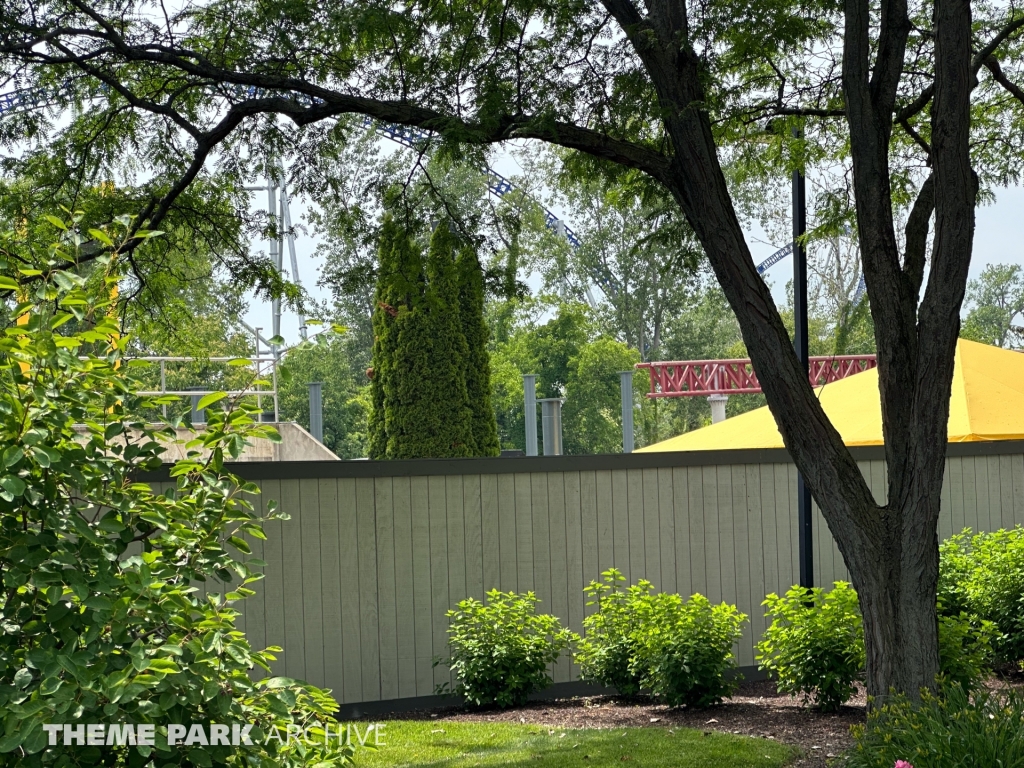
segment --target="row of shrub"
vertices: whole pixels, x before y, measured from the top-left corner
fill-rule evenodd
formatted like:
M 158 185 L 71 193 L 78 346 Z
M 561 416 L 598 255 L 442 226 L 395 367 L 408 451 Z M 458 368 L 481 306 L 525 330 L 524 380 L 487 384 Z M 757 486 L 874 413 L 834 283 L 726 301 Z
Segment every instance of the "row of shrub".
M 645 690 L 671 706 L 706 707 L 731 694 L 739 678 L 732 649 L 747 619 L 734 605 L 714 605 L 699 593 L 686 600 L 677 594 L 655 593 L 653 583 L 643 580 L 629 587 L 620 571 L 611 568 L 584 590 L 594 611 L 584 620 L 583 638 L 562 627 L 556 617 L 536 614 L 537 598 L 532 592 L 521 595 L 491 591 L 485 604 L 470 598 L 449 613 L 451 657 L 448 661 L 457 683 L 453 691 L 477 706 L 514 706 L 523 703 L 530 693 L 551 684 L 548 667 L 571 647 L 582 680 L 609 686 L 628 696 Z M 972 536 L 969 530 L 944 542 L 940 549 L 939 626 L 941 680 L 970 691 L 991 669 L 992 663 L 1019 662 L 1024 656 L 1024 528 Z M 778 682 L 779 691 L 798 694 L 824 711 L 834 711 L 852 696 L 865 664 L 864 638 L 856 592 L 847 582 L 836 582 L 831 590 L 792 588 L 783 596 L 769 594 L 763 604 L 771 623 L 757 647 L 757 660 Z

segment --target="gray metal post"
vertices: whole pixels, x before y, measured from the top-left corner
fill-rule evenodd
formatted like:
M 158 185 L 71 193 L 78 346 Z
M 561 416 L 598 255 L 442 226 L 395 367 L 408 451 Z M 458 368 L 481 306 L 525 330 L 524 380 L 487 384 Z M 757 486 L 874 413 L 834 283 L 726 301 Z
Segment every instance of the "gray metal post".
M 806 200 L 804 170 L 797 167 L 792 174 L 793 251 L 794 259 L 794 341 L 797 355 L 806 373 L 809 360 L 808 326 L 807 256 L 803 240 L 806 230 Z M 797 498 L 800 586 L 810 589 L 814 586 L 812 511 L 812 496 L 801 472 L 797 475 Z M 799 128 L 793 128 L 793 138 L 798 139 L 802 136 Z
M 633 386 L 633 370 L 619 372 L 620 378 L 623 447 L 623 453 L 631 453 L 634 449 L 634 430 L 633 411 L 634 407 Z
M 524 409 L 526 452 L 527 456 L 538 456 L 536 421 L 536 374 L 528 374 L 523 376 L 524 384 Z
M 191 404 L 191 423 L 194 426 L 206 423 L 205 409 L 199 411 L 198 404 L 204 395 L 201 394 L 190 396 Z M 185 388 L 189 390 L 196 390 L 201 392 L 206 391 L 206 388 L 201 386 L 193 386 Z
M 268 225 L 273 229 L 278 229 L 280 225 L 277 214 L 278 205 L 276 180 L 268 174 L 268 212 L 269 216 Z M 275 234 L 269 241 L 270 260 L 280 275 L 282 265 L 282 258 L 279 235 Z M 273 298 L 272 303 L 272 337 L 281 336 L 281 298 Z M 274 355 L 278 356 L 278 348 L 274 347 L 272 351 Z
M 544 456 L 550 456 L 563 455 L 561 408 L 563 400 L 559 398 L 544 398 L 540 400 L 542 408 L 542 431 Z
M 309 390 L 309 400 L 310 416 L 309 421 L 311 434 L 318 442 L 323 443 L 323 424 L 322 401 L 322 382 L 313 382 L 308 384 Z

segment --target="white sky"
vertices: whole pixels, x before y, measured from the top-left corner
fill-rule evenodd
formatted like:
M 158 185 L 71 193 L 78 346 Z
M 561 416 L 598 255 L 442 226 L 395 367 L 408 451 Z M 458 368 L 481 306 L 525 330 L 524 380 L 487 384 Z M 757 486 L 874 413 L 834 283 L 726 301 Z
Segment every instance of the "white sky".
M 973 280 L 988 263 L 1014 263 L 1024 265 L 1024 187 L 1011 187 L 997 190 L 995 203 L 984 206 L 978 209 L 974 253 L 970 274 Z M 317 242 L 314 237 L 300 235 L 296 241 L 300 277 L 304 287 L 317 300 L 330 300 L 329 292 L 317 286 L 321 262 L 313 256 Z M 269 338 L 272 321 L 270 304 L 252 299 L 245 319 L 248 325 L 262 327 L 264 337 Z M 791 277 L 792 259 L 787 257 L 772 268 L 768 273 L 777 302 L 783 303 L 786 284 Z M 785 243 L 769 244 L 759 227 L 747 231 L 748 240 L 755 262 L 762 261 Z M 282 334 L 289 345 L 299 340 L 297 316 L 285 310 L 282 320 Z M 495 170 L 507 176 L 523 172 L 510 156 L 497 158 L 494 164 Z M 292 216 L 296 223 L 302 218 L 304 207 L 300 200 L 292 200 Z M 574 223 L 571 211 L 554 210 L 571 229 Z M 254 198 L 254 204 L 265 205 L 265 193 L 258 193 L 259 199 Z M 288 260 L 286 254 L 284 262 L 287 268 Z

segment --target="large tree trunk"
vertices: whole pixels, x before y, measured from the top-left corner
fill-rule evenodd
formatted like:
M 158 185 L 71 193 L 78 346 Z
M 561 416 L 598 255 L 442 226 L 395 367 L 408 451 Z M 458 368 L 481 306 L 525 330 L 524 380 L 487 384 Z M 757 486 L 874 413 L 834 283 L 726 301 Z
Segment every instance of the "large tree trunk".
M 923 688 L 934 687 L 938 667 L 936 588 L 938 569 L 937 522 L 947 436 L 948 411 L 960 309 L 970 259 L 976 186 L 968 156 L 969 98 L 971 89 L 970 12 L 968 0 L 936 0 L 936 71 L 932 164 L 936 183 L 926 182 L 907 231 L 907 250 L 901 259 L 896 240 L 888 155 L 894 113 L 910 24 L 905 0 L 883 0 L 877 54 L 872 65 L 869 0 L 846 0 L 843 78 L 850 128 L 860 245 L 876 337 L 889 486 L 887 504 L 877 505 L 863 476 L 811 389 L 769 291 L 755 269 L 722 173 L 708 115 L 702 108 L 701 64 L 689 46 L 685 6 L 672 0 L 648 0 L 649 15 L 642 20 L 630 4 L 604 0 L 629 35 L 657 90 L 674 150 L 669 187 L 693 227 L 740 324 L 743 337 L 785 443 L 812 490 L 849 569 L 860 598 L 866 636 L 868 693 L 877 700 L 894 690 L 915 698 Z M 936 229 L 928 287 L 919 306 L 928 223 L 934 205 Z

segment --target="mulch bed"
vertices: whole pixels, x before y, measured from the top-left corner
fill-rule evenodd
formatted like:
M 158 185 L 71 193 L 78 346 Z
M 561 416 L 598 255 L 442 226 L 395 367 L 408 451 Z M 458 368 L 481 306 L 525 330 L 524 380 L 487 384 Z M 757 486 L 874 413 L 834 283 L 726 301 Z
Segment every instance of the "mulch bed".
M 527 723 L 557 728 L 682 727 L 739 734 L 774 740 L 800 747 L 805 753 L 792 764 L 804 768 L 826 768 L 827 759 L 837 756 L 851 745 L 849 726 L 864 722 L 866 698 L 863 689 L 836 714 L 823 714 L 801 704 L 800 700 L 777 692 L 773 681 L 743 682 L 735 695 L 724 703 L 704 710 L 673 709 L 644 697 L 627 698 L 612 696 L 586 697 L 536 702 L 511 710 L 468 711 L 460 709 L 448 709 L 402 714 L 403 719 L 432 719 L 457 721 Z

